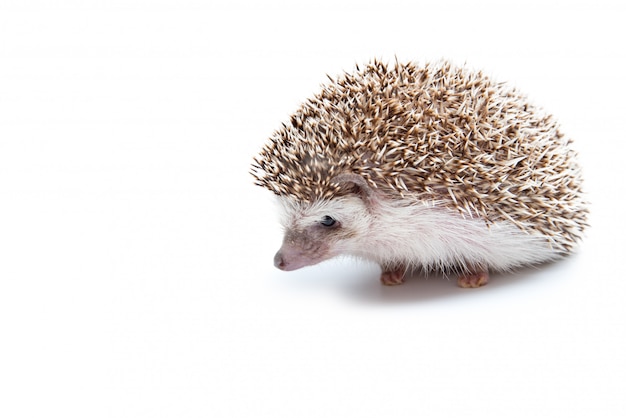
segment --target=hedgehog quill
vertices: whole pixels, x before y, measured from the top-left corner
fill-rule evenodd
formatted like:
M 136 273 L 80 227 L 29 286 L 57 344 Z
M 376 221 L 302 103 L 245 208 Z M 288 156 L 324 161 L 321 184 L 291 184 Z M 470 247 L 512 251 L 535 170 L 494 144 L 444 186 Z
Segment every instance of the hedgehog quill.
M 587 205 L 583 197 L 581 171 L 570 141 L 561 131 L 556 121 L 516 90 L 484 75 L 444 61 L 422 65 L 411 63 L 386 64 L 375 61 L 324 84 L 320 92 L 306 101 L 273 136 L 254 160 L 251 171 L 256 183 L 277 195 L 283 210 L 284 240 L 274 259 L 275 267 L 288 271 L 312 265 L 340 255 L 355 256 L 379 263 L 382 284 L 400 285 L 411 270 L 455 272 L 460 287 L 480 287 L 488 282 L 490 271 L 503 271 L 562 258 L 575 249 L 587 225 Z

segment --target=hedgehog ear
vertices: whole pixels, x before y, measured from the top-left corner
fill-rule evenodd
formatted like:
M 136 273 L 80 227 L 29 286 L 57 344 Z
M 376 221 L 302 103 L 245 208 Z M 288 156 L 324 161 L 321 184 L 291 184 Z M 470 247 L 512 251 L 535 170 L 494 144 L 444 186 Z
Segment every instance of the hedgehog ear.
M 374 205 L 377 201 L 377 197 L 373 188 L 369 185 L 365 179 L 357 174 L 351 173 L 344 173 L 346 174 L 341 174 L 333 178 L 332 182 L 338 184 L 350 192 L 357 195 L 369 206 Z

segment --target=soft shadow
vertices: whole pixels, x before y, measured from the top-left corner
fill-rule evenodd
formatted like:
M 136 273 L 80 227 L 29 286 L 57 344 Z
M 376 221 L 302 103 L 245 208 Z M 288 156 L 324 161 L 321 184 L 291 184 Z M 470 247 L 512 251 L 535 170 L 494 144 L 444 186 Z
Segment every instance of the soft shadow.
M 490 274 L 490 282 L 485 286 L 473 289 L 466 289 L 458 287 L 456 283 L 456 276 L 448 276 L 438 273 L 415 273 L 406 279 L 404 284 L 397 286 L 382 286 L 378 279 L 378 272 L 371 272 L 365 277 L 351 277 L 342 282 L 342 289 L 346 297 L 362 303 L 378 305 L 392 305 L 431 302 L 445 299 L 447 301 L 454 298 L 470 298 L 479 296 L 494 295 L 528 286 L 536 286 L 550 280 L 558 280 L 562 275 L 556 273 L 573 260 L 569 259 L 519 269 L 512 272 L 494 273 Z
M 348 299 L 358 303 L 374 305 L 391 305 L 416 304 L 454 299 L 484 298 L 486 296 L 500 296 L 505 293 L 527 290 L 531 287 L 540 287 L 552 284 L 559 286 L 558 282 L 567 279 L 573 272 L 576 267 L 575 254 L 563 260 L 519 269 L 512 272 L 491 273 L 489 283 L 485 286 L 474 289 L 458 288 L 455 275 L 446 276 L 439 273 L 415 273 L 406 279 L 404 284 L 397 286 L 384 286 L 379 282 L 380 269 L 375 265 L 353 260 L 331 260 L 322 264 L 287 273 L 281 273 L 280 286 L 284 289 L 288 288 L 292 291 L 309 293 L 324 292 L 339 293 Z M 540 288 L 536 292 L 543 292 Z

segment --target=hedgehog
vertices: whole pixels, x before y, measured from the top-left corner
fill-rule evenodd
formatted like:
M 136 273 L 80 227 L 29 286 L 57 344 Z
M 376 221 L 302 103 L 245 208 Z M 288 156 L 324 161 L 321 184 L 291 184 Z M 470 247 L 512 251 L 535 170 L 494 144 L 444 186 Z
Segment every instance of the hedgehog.
M 506 272 L 520 267 L 553 261 L 569 254 L 577 247 L 587 226 L 588 205 L 583 196 L 581 172 L 571 140 L 563 134 L 554 118 L 532 103 L 516 89 L 476 71 L 442 60 L 421 65 L 414 62 L 387 64 L 377 59 L 328 81 L 315 96 L 305 101 L 273 135 L 254 159 L 250 170 L 256 184 L 270 190 L 277 196 L 283 213 L 284 239 L 273 260 L 276 267 L 287 272 L 343 255 L 374 261 L 380 266 L 383 285 L 400 285 L 413 270 L 438 271 L 456 275 L 459 287 L 472 288 L 487 284 L 490 272 Z

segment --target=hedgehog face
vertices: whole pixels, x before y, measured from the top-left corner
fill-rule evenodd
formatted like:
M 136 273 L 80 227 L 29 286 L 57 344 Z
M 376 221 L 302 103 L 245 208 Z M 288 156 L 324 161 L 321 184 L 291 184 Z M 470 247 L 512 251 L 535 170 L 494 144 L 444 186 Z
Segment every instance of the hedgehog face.
M 275 256 L 274 261 L 275 266 L 282 270 L 289 271 L 316 264 L 341 254 L 350 253 L 352 249 L 358 246 L 360 237 L 366 236 L 371 222 L 371 217 L 365 204 L 359 196 L 350 195 L 328 200 L 320 200 L 313 203 L 294 201 L 288 198 L 280 198 L 284 211 L 283 225 L 286 229 L 282 246 Z

